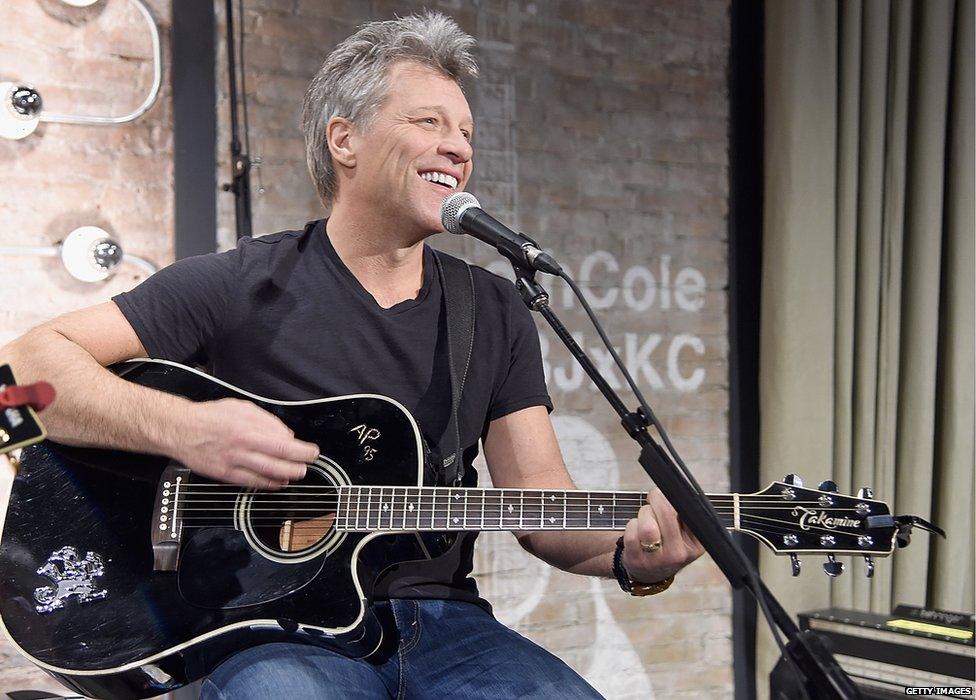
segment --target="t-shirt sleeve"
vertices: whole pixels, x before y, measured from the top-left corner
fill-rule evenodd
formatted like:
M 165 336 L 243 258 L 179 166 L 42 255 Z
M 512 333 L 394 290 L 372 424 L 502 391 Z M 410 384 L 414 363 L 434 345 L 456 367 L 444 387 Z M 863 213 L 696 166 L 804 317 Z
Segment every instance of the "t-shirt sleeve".
M 238 267 L 239 249 L 224 253 L 203 255 L 182 259 L 162 269 L 131 290 L 112 297 L 135 331 L 150 357 L 190 364 L 206 364 L 210 355 L 209 351 L 220 332 L 222 320 L 225 317 Z
M 510 353 L 508 369 L 493 395 L 488 414 L 489 422 L 519 410 L 533 406 L 545 406 L 550 413 L 554 408 L 546 387 L 538 332 L 530 312 L 524 305 L 513 287 L 508 295 L 510 330 Z

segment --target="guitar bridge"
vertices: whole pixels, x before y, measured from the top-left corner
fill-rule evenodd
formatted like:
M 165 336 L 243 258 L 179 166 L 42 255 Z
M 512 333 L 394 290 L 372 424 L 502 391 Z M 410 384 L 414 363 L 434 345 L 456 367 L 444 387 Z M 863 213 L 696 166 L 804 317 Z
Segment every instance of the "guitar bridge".
M 177 571 L 182 534 L 182 522 L 179 516 L 180 492 L 187 485 L 190 470 L 172 461 L 161 475 L 156 494 L 151 522 L 151 540 L 153 551 L 153 571 Z

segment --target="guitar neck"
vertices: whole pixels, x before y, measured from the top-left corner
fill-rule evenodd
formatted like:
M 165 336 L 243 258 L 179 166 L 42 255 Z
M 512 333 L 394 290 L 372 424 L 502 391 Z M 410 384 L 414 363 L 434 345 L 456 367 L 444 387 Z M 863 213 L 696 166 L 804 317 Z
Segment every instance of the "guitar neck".
M 622 530 L 646 502 L 647 492 L 627 492 L 560 490 L 489 489 L 433 487 L 345 486 L 340 488 L 335 528 L 342 531 L 457 531 Z M 727 528 L 735 524 L 735 496 L 731 494 L 708 495 Z

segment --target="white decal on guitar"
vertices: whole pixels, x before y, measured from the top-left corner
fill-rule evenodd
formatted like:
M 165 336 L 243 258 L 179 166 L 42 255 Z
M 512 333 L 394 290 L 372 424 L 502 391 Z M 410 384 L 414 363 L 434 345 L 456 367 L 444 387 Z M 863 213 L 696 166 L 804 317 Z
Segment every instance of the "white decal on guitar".
M 38 569 L 37 573 L 50 579 L 54 586 L 46 586 L 35 588 L 34 597 L 38 604 L 35 609 L 39 613 L 46 613 L 64 607 L 64 601 L 74 595 L 78 597 L 78 602 L 82 603 L 107 597 L 107 589 L 96 590 L 94 579 L 104 574 L 104 566 L 101 558 L 98 554 L 88 551 L 84 559 L 80 559 L 78 552 L 74 547 L 65 546 L 51 554 L 45 564 Z
M 845 517 L 836 518 L 827 515 L 822 511 L 797 506 L 791 511 L 794 517 L 798 516 L 801 529 L 806 530 L 810 530 L 812 526 L 824 527 L 832 530 L 840 527 L 859 528 L 861 524 L 859 520 Z
M 361 424 L 348 431 L 357 435 L 359 445 L 363 446 L 363 457 L 364 461 L 372 461 L 375 455 L 379 450 L 366 444 L 368 441 L 372 441 L 381 437 L 381 432 L 377 429 L 368 427 L 366 424 Z

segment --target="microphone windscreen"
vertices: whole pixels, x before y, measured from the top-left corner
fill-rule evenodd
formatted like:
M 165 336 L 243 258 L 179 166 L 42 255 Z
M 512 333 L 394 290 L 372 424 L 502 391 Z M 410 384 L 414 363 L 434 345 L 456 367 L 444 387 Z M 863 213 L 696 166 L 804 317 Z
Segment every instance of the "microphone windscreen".
M 462 234 L 463 231 L 460 225 L 460 216 L 467 208 L 474 207 L 480 208 L 480 203 L 474 196 L 466 192 L 459 192 L 446 197 L 442 203 L 441 212 L 441 222 L 446 231 L 455 234 Z

